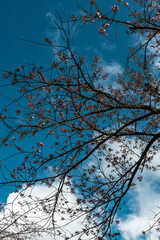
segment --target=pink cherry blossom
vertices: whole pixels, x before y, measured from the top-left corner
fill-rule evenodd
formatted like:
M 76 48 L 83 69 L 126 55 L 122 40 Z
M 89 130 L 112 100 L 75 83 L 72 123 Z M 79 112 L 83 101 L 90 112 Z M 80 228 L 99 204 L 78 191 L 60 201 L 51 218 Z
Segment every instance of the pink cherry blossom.
M 105 34 L 106 30 L 102 27 L 97 31 L 102 35 Z
M 96 3 L 96 1 L 95 0 L 91 0 L 90 3 L 90 4 L 95 5 Z
M 95 17 L 96 17 L 100 19 L 101 17 L 101 16 L 100 12 L 96 12 Z
M 123 4 L 126 8 L 127 6 L 128 8 L 129 4 L 128 2 L 124 2 Z
M 115 5 L 112 7 L 111 8 L 113 12 L 118 12 L 119 11 L 119 7 L 117 5 Z
M 109 27 L 110 24 L 108 23 L 104 24 L 102 24 L 102 27 L 106 28 Z
M 43 146 L 42 147 L 45 145 L 43 144 L 45 143 L 41 142 L 40 141 L 39 146 Z

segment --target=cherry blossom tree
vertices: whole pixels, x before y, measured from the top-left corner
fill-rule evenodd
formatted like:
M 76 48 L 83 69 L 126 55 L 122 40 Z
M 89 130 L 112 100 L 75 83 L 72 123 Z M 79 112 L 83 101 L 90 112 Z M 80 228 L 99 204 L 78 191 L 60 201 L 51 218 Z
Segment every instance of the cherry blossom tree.
M 54 20 L 54 24 L 60 33 L 63 45 L 59 46 L 47 37 L 42 44 L 49 46 L 54 49 L 54 58 L 50 68 L 46 69 L 42 66 L 24 65 L 16 69 L 3 74 L 3 81 L 5 80 L 4 91 L 0 94 L 4 98 L 6 85 L 14 92 L 14 97 L 7 96 L 6 105 L 1 110 L 0 117 L 4 132 L 1 138 L 1 149 L 6 152 L 6 158 L 1 160 L 1 170 L 2 176 L 0 184 L 2 189 L 8 186 L 15 186 L 14 200 L 10 201 L 6 206 L 2 206 L 0 233 L 0 239 L 33 239 L 46 233 L 56 239 L 116 239 L 120 233 L 116 230 L 116 226 L 119 222 L 117 215 L 126 205 L 124 198 L 136 185 L 138 181 L 142 181 L 142 172 L 146 169 L 153 171 L 159 170 L 159 165 L 154 164 L 154 156 L 159 151 L 160 145 L 159 116 L 160 112 L 159 97 L 160 82 L 158 78 L 159 70 L 159 51 L 160 13 L 159 2 L 155 0 L 135 0 L 132 4 L 132 9 L 126 1 L 118 0 L 104 12 L 102 7 L 98 5 L 98 1 L 91 0 L 86 7 L 77 5 L 83 13 L 79 16 L 73 15 L 67 20 L 62 19 Z M 114 29 L 117 36 L 116 29 L 122 25 L 126 28 L 127 34 L 133 34 L 141 36 L 142 41 L 134 48 L 130 48 L 125 70 L 123 74 L 118 75 L 111 85 L 109 73 L 104 71 L 99 57 L 95 56 L 90 67 L 85 56 L 78 56 L 72 47 L 70 31 L 71 26 L 78 35 L 79 26 L 92 27 L 92 24 L 100 24 L 96 32 L 106 39 L 110 37 L 109 28 Z M 32 189 L 37 186 L 46 186 L 51 190 L 50 194 L 42 198 L 33 196 Z M 80 230 L 74 229 L 68 231 L 66 227 L 79 219 L 81 226 Z M 119 12 L 124 8 L 127 13 L 124 20 Z M 10 158 L 14 163 L 14 167 L 10 168 Z M 15 202 L 18 207 L 14 208 Z

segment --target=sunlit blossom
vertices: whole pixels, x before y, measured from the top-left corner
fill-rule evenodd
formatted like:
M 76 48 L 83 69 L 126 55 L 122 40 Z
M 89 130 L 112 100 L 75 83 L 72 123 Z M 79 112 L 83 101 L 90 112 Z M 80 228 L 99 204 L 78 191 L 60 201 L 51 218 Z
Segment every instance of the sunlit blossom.
M 119 11 L 119 7 L 117 5 L 113 5 L 115 6 L 111 7 L 112 11 L 116 13 L 117 12 Z

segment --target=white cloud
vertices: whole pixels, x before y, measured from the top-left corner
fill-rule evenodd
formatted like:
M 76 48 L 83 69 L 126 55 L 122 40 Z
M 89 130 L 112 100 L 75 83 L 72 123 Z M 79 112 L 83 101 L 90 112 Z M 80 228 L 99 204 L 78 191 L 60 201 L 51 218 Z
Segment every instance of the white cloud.
M 105 41 L 101 43 L 100 42 L 99 46 L 102 50 L 103 52 L 103 50 L 112 51 L 116 48 L 116 45 L 115 44 L 108 41 Z M 96 48 L 90 45 L 91 46 L 88 46 L 84 49 L 87 51 L 91 51 L 97 55 L 99 56 L 100 54 L 99 49 Z M 102 51 L 101 55 L 103 53 Z
M 128 204 L 130 207 L 131 213 L 129 214 L 126 213 L 126 217 L 125 220 L 121 219 L 119 226 L 119 230 L 120 230 L 124 240 L 135 240 L 143 238 L 144 240 L 144 234 L 143 236 L 142 231 L 146 231 L 147 234 L 146 233 L 145 239 L 148 240 L 155 240 L 159 239 L 160 235 L 160 233 L 156 231 L 157 224 L 149 231 L 148 231 L 150 228 L 157 220 L 160 217 L 158 213 L 157 217 L 156 215 L 159 211 L 160 201 L 160 193 L 159 189 L 160 175 L 159 171 L 153 171 L 145 170 L 143 174 L 142 175 L 143 177 L 143 181 L 138 184 L 133 192 L 130 197 Z M 154 165 L 156 166 L 160 158 L 160 153 L 158 152 L 153 161 Z
M 59 29 L 57 29 L 57 27 L 55 23 L 56 18 L 52 12 L 50 10 L 48 13 L 47 11 L 46 17 L 50 19 L 49 20 L 50 23 L 53 27 L 53 29 L 49 30 L 46 31 L 47 37 L 48 35 L 49 40 L 53 41 L 54 46 L 58 47 L 59 46 L 60 46 L 62 42 L 62 38 L 61 33 Z M 54 48 L 53 51 L 55 53 L 57 52 Z
M 50 187 L 43 185 L 37 185 L 33 188 L 30 187 L 25 190 L 25 185 L 22 190 L 16 193 L 9 194 L 7 201 L 7 205 L 0 214 L 0 231 L 18 216 L 22 215 L 17 222 L 19 226 L 14 225 L 10 227 L 8 233 L 20 231 L 22 229 L 28 229 L 22 224 L 27 221 L 33 229 L 43 230 L 43 226 L 53 234 L 54 233 L 51 220 L 47 221 L 51 218 L 56 191 L 59 183 L 55 183 Z M 143 174 L 143 181 L 138 184 L 135 189 L 129 197 L 128 204 L 130 211 L 129 215 L 126 211 L 125 218 L 120 215 L 118 217 L 121 223 L 117 225 L 121 233 L 124 240 L 131 240 L 144 239 L 141 231 L 146 231 L 155 221 L 154 215 L 159 211 L 158 206 L 160 206 L 160 194 L 159 187 L 160 175 L 158 171 L 154 172 L 145 170 Z M 84 220 L 84 215 L 80 218 L 73 217 L 74 221 L 72 223 L 69 212 L 68 214 L 66 210 L 68 208 L 72 209 L 73 213 L 77 207 L 76 199 L 77 200 L 76 195 L 71 193 L 70 188 L 64 187 L 64 193 L 62 197 L 62 202 L 59 209 L 55 215 L 55 226 L 59 225 L 63 229 L 63 233 L 67 233 L 70 237 L 75 230 L 79 231 L 83 228 Z M 153 227 L 150 236 L 148 233 L 145 238 L 147 240 L 157 240 L 160 235 Z M 54 237 L 43 233 L 41 237 L 38 237 L 39 240 L 52 240 L 50 239 L 62 240 L 62 238 L 58 236 Z M 113 154 L 117 154 L 117 151 L 122 153 L 123 150 L 118 143 L 116 144 L 110 144 L 113 150 Z M 102 167 L 106 175 L 111 171 L 106 166 L 106 161 L 102 162 Z M 159 163 L 160 153 L 155 156 L 153 163 L 156 165 Z M 83 236 L 82 239 L 90 239 L 93 235 Z M 138 149 L 135 154 L 139 155 L 140 151 Z M 15 239 L 5 237 L 6 240 Z M 32 240 L 34 240 L 34 236 L 30 235 Z M 77 240 L 77 236 L 71 239 Z M 24 198 L 20 193 L 24 193 Z M 0 237 L 4 235 L 0 232 Z M 27 235 L 27 240 L 29 239 L 29 235 Z M 26 214 L 28 218 L 24 218 Z M 61 220 L 63 216 L 65 220 Z M 36 204 L 38 200 L 39 204 Z M 42 200 L 44 204 L 41 204 Z M 62 211 L 66 211 L 63 214 Z M 132 143 L 130 147 L 132 148 Z
M 155 215 L 160 212 L 160 189 L 159 185 L 160 179 L 160 173 L 157 167 L 157 171 L 148 170 L 144 169 L 144 171 L 137 174 L 137 178 L 140 174 L 143 178 L 143 180 L 137 183 L 137 185 L 128 193 L 126 203 L 130 211 L 123 212 L 123 216 L 119 210 L 117 218 L 120 222 L 117 226 L 121 233 L 123 240 L 138 240 L 142 239 L 151 240 L 158 240 L 160 236 L 160 233 L 156 231 L 157 226 L 160 227 L 160 225 L 156 224 L 155 223 L 160 216 L 160 214 Z M 122 143 L 118 143 L 108 144 L 107 150 L 108 148 L 112 148 L 111 156 L 117 156 L 123 154 L 123 148 L 126 152 L 128 146 L 127 159 L 134 162 L 138 160 L 140 156 L 140 149 L 133 147 L 133 142 L 132 142 L 126 146 Z M 97 172 L 98 175 L 103 176 L 101 173 L 103 172 L 105 176 L 109 176 L 111 173 L 116 179 L 117 175 L 115 170 L 111 165 L 109 169 L 107 166 L 109 162 L 105 160 L 105 157 L 102 157 L 101 163 L 101 172 L 99 170 Z M 155 167 L 159 165 L 160 153 L 159 151 L 153 158 L 151 165 Z M 111 159 L 109 152 L 106 151 L 106 155 Z M 153 228 L 149 231 L 149 230 L 153 224 L 155 224 Z M 143 231 L 146 231 L 146 235 L 142 234 Z M 134 158 L 130 159 L 131 155 Z
M 121 86 L 117 86 L 117 84 L 115 80 L 118 78 L 118 74 L 122 74 L 124 72 L 124 68 L 123 67 L 120 63 L 113 61 L 109 63 L 105 61 L 102 59 L 101 58 L 101 62 L 100 66 L 101 66 L 103 70 L 103 74 L 107 73 L 108 75 L 108 77 L 106 81 L 102 80 L 104 79 L 100 79 L 96 82 L 96 86 L 97 85 L 103 86 L 104 90 L 107 91 L 108 91 L 108 85 L 110 84 L 114 87 L 119 87 Z
M 62 232 L 62 233 L 70 238 L 72 233 L 73 235 L 75 231 L 82 231 L 84 219 L 84 216 L 80 216 L 81 212 L 74 217 L 75 206 L 77 209 L 76 198 L 75 194 L 71 194 L 70 187 L 65 186 L 63 193 L 60 198 L 61 199 L 60 208 L 57 208 L 54 219 L 55 219 L 55 226 L 54 230 L 51 219 L 53 208 L 55 200 L 55 194 L 59 183 L 54 183 L 52 187 L 48 187 L 44 185 L 37 185 L 32 188 L 30 187 L 25 190 L 25 186 L 18 192 L 9 194 L 7 199 L 7 203 L 3 210 L 0 214 L 0 238 L 2 237 L 6 239 L 6 240 L 17 239 L 18 234 L 13 237 L 7 237 L 8 234 L 17 233 L 23 231 L 23 230 L 27 232 L 31 230 L 31 233 L 27 234 L 26 238 L 24 238 L 25 234 L 22 233 L 23 239 L 32 239 L 36 239 L 37 235 L 34 233 L 37 232 L 42 233 L 42 235 L 38 237 L 39 240 L 49 240 L 53 239 L 60 240 L 65 239 L 60 236 L 54 236 L 54 231 L 58 231 L 58 227 L 56 230 L 57 225 Z M 94 236 L 90 235 L 87 236 L 84 234 L 81 239 L 88 239 Z M 78 235 L 72 238 L 73 240 L 77 240 Z M 71 214 L 67 212 L 67 209 L 71 209 Z M 16 223 L 12 224 L 16 218 L 17 219 Z M 5 228 L 10 224 L 12 225 L 9 228 Z M 46 228 L 48 233 L 43 232 Z M 71 220 L 70 215 L 74 215 Z M 79 218 L 76 216 L 79 215 Z M 51 233 L 51 236 L 48 234 Z
M 119 230 L 120 230 L 124 240 L 134 240 L 141 239 L 139 238 L 143 236 L 142 232 L 145 231 L 149 230 L 151 226 L 155 223 L 156 219 L 154 218 L 155 214 L 158 210 L 159 201 L 160 197 L 160 193 L 156 193 L 155 191 L 151 189 L 151 184 L 148 179 L 144 179 L 144 183 L 138 187 L 134 194 L 132 201 L 132 205 L 135 209 L 135 205 L 137 205 L 137 209 L 136 212 L 130 214 L 126 214 L 126 219 L 121 221 L 119 225 Z M 151 231 L 148 231 L 145 239 L 150 240 L 148 239 L 157 240 L 160 235 L 156 230 L 154 227 Z
M 111 51 L 115 49 L 116 47 L 116 45 L 114 44 L 112 44 L 106 41 L 105 40 L 102 44 L 102 46 L 101 46 L 103 50 L 106 50 Z
M 151 61 L 152 62 L 150 66 L 151 68 L 151 69 L 155 75 L 159 74 L 160 66 L 160 59 L 159 54 L 160 56 L 160 50 L 157 43 L 156 42 L 160 40 L 160 38 L 158 34 L 155 39 L 155 37 L 151 39 L 147 46 L 147 47 L 149 54 L 155 54 L 154 59 L 154 63 L 153 61 L 153 57 Z M 148 40 L 145 36 L 139 35 L 133 35 L 131 39 L 130 40 L 130 44 L 133 48 L 137 49 L 141 46 L 140 45 L 144 47 L 140 50 L 139 51 L 144 54 L 144 49 L 145 45 L 148 41 Z
M 124 70 L 121 64 L 117 62 L 106 63 L 104 62 L 102 66 L 104 71 L 105 72 L 106 72 L 111 76 L 116 76 L 120 73 L 123 73 Z

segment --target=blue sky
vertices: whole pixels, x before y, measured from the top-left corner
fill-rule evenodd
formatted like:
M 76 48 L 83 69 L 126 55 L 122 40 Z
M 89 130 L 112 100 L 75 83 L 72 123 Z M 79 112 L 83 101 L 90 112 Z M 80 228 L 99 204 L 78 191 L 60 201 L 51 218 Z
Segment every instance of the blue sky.
M 8 0 L 3 2 L 1 5 L 0 13 L 1 43 L 1 58 L 0 65 L 1 69 L 7 70 L 11 68 L 11 69 L 16 67 L 26 62 L 34 62 L 40 64 L 44 64 L 50 55 L 46 48 L 41 47 L 21 41 L 20 38 L 29 39 L 37 41 L 42 41 L 45 37 L 48 25 L 48 20 L 46 14 L 50 9 L 55 7 L 57 1 L 37 1 L 39 0 L 31 1 L 32 0 L 26 1 L 22 1 L 18 0 L 14 1 Z
M 6 0 L 1 4 L 0 15 L 0 19 L 1 37 L 0 41 L 1 51 L 1 55 L 0 68 L 5 70 L 12 69 L 24 63 L 31 62 L 42 65 L 46 65 L 51 59 L 51 52 L 48 48 L 24 42 L 19 38 L 23 38 L 28 40 L 39 41 L 41 42 L 51 30 L 49 28 L 51 24 L 48 16 L 47 18 L 47 13 L 51 12 L 52 14 L 56 9 L 62 13 L 71 14 L 75 12 L 77 13 L 80 11 L 75 6 L 76 1 L 71 0 L 65 1 L 47 0 L 21 1 L 17 0 L 13 2 L 13 1 Z M 81 38 L 82 42 L 81 42 L 76 39 L 76 44 L 79 48 L 84 50 L 84 53 L 92 52 L 92 48 L 97 49 L 102 56 L 109 61 L 116 61 L 120 59 L 125 62 L 124 51 L 122 57 L 121 47 L 126 45 L 128 40 L 124 36 L 124 31 L 123 33 L 118 28 L 119 35 L 121 35 L 117 38 L 112 34 L 109 39 L 106 40 L 102 37 L 97 34 L 97 27 L 93 27 L 94 30 L 88 31 L 88 27 L 82 30 Z M 125 51 L 125 54 L 127 54 L 127 47 Z
M 0 14 L 0 27 L 1 31 L 0 46 L 1 57 L 0 62 L 0 70 L 5 71 L 12 70 L 26 63 L 33 63 L 37 65 L 49 66 L 53 59 L 54 52 L 50 47 L 46 47 L 20 40 L 21 38 L 37 42 L 43 42 L 44 38 L 49 36 L 55 41 L 61 41 L 57 32 L 49 28 L 52 26 L 52 14 L 56 15 L 54 10 L 58 10 L 64 17 L 63 13 L 72 14 L 72 13 L 79 14 L 80 10 L 76 8 L 74 0 L 21 0 L 6 0 L 1 3 Z M 118 72 L 123 72 L 125 67 L 129 44 L 133 44 L 134 39 L 127 36 L 123 27 L 114 28 L 109 31 L 109 36 L 105 37 L 98 34 L 98 24 L 94 25 L 87 25 L 80 29 L 78 36 L 76 36 L 72 47 L 81 55 L 87 56 L 89 63 L 94 55 L 101 56 L 103 68 L 110 73 L 111 81 L 115 78 Z M 150 209 L 156 210 L 160 196 L 158 188 L 153 189 L 154 182 L 158 180 L 160 177 L 157 173 L 151 176 L 148 172 L 144 172 L 144 177 L 147 183 L 143 183 L 138 187 L 126 198 L 130 205 L 123 211 L 123 215 L 117 216 L 123 221 L 118 227 L 121 231 L 124 240 L 150 239 L 147 237 L 145 238 L 141 236 L 140 232 L 146 226 L 145 221 L 148 221 L 153 215 Z M 8 190 L 6 190 L 1 198 L 4 202 L 9 195 L 11 199 L 13 199 L 13 193 L 9 194 Z M 154 231 L 151 239 L 156 240 L 158 236 Z M 6 100 L 3 97 L 1 104 L 2 108 L 6 104 Z M 5 91 L 8 91 L 8 95 L 13 94 L 12 90 L 10 88 Z M 1 157 L 5 157 L 5 152 L 4 149 L 1 153 Z M 147 199 L 145 203 L 142 200 L 144 195 Z M 113 34 L 118 32 L 118 37 Z M 154 198 L 154 202 L 151 197 L 151 193 Z M 86 1 L 81 1 L 82 5 Z M 100 1 L 101 5 L 105 1 Z M 121 12 L 123 17 L 125 12 Z M 158 155 L 155 161 L 158 161 Z M 140 225 L 141 229 L 137 230 Z M 46 186 L 47 193 L 49 191 Z M 155 203 L 153 207 L 152 201 Z M 44 240 L 49 239 L 44 237 Z M 37 189 L 41 187 L 38 185 Z

